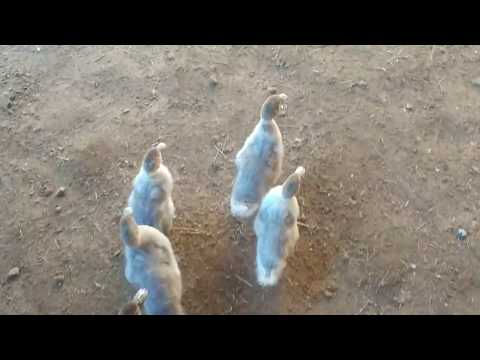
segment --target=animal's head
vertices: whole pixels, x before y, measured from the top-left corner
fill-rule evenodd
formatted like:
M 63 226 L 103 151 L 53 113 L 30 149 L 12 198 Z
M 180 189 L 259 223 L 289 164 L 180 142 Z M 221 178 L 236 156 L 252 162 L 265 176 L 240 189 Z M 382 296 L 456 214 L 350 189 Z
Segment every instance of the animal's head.
M 131 207 L 126 207 L 120 220 L 120 234 L 121 238 L 128 247 L 141 251 L 147 261 L 151 261 L 165 265 L 169 265 L 171 260 L 169 250 L 166 245 L 168 243 L 168 239 L 159 231 L 155 228 L 148 226 L 138 226 L 135 221 Z
M 276 95 L 272 95 L 268 97 L 262 106 L 261 113 L 261 118 L 265 120 L 270 120 L 274 118 L 278 115 L 283 115 L 286 113 L 288 96 L 283 93 Z
M 282 187 L 282 193 L 283 197 L 287 198 L 291 198 L 297 194 L 299 190 L 300 186 L 300 181 L 301 177 L 305 174 L 305 168 L 300 166 L 296 169 L 294 173 L 290 175 L 284 183 Z
M 138 227 L 133 216 L 133 210 L 129 207 L 124 209 L 122 216 L 120 220 L 120 238 L 126 245 L 130 246 L 134 246 L 138 242 L 139 236 L 139 232 Z
M 143 165 L 145 171 L 149 173 L 154 171 L 158 169 L 159 168 L 162 161 L 162 158 L 161 151 L 166 148 L 166 144 L 164 143 L 159 143 L 159 144 L 150 148 L 145 155 Z

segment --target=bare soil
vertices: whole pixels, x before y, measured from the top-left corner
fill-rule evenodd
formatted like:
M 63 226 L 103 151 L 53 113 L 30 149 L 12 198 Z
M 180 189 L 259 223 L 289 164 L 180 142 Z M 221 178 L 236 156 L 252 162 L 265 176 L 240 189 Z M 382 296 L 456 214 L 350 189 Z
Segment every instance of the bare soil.
M 479 122 L 480 89 L 471 81 L 480 76 L 480 46 L 1 46 L 0 51 L 0 299 L 0 314 L 114 314 L 132 293 L 123 276 L 122 245 L 118 236 L 118 221 L 145 150 L 159 139 L 169 146 L 162 154 L 175 179 L 174 199 L 178 215 L 170 236 L 183 274 L 185 310 L 191 314 L 465 314 L 480 312 L 480 221 L 478 215 L 480 197 Z M 261 105 L 272 87 L 289 95 L 288 117 L 278 119 L 286 149 L 286 164 L 281 181 L 300 164 L 307 169 L 299 198 L 302 214 L 301 238 L 278 288 L 266 290 L 256 284 L 254 274 L 255 236 L 229 216 L 229 199 L 234 172 L 233 158 L 257 121 Z M 457 228 L 466 229 L 466 241 L 456 239 Z M 9 270 L 18 266 L 20 274 L 8 279 Z M 64 197 L 55 196 L 56 189 L 66 187 Z

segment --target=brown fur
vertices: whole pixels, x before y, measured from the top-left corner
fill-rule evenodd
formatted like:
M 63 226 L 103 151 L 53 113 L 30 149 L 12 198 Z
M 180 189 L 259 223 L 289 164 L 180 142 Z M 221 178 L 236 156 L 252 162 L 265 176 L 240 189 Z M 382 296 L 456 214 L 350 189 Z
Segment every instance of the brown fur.
M 125 305 L 122 308 L 119 313 L 119 315 L 142 315 L 142 313 L 139 305 L 134 302 L 130 302 Z

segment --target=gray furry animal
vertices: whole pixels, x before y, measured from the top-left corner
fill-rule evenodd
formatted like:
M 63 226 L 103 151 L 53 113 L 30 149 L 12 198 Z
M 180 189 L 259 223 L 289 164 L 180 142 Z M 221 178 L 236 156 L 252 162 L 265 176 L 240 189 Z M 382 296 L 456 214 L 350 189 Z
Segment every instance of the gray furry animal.
M 145 315 L 176 314 L 184 314 L 183 308 L 181 304 L 182 292 L 182 283 L 181 274 L 169 239 L 157 229 L 147 225 L 137 225 L 133 216 L 132 209 L 127 207 L 124 211 L 120 221 L 120 236 L 125 246 L 125 276 L 129 283 L 138 289 L 145 288 L 148 292 L 148 296 L 144 302 Z
M 261 107 L 260 119 L 253 131 L 248 137 L 240 151 L 237 154 L 235 159 L 236 169 L 236 176 L 233 187 L 230 202 L 231 212 L 234 217 L 243 222 L 247 222 L 254 218 L 263 197 L 267 192 L 276 182 L 280 176 L 282 168 L 284 153 L 282 138 L 279 128 L 274 119 L 276 115 L 284 113 L 286 108 L 287 95 L 283 94 L 269 96 Z
M 124 305 L 121 309 L 119 313 L 119 315 L 142 315 L 144 303 L 148 295 L 148 290 L 144 289 L 139 289 L 131 301 Z
M 257 281 L 262 286 L 275 286 L 278 282 L 285 267 L 287 258 L 293 251 L 299 236 L 299 232 L 297 222 L 300 210 L 296 196 L 300 186 L 300 179 L 304 174 L 306 170 L 302 167 L 298 167 L 294 173 L 290 175 L 284 183 L 271 189 L 263 199 L 254 223 L 254 229 L 257 239 L 256 266 Z
M 133 181 L 133 188 L 128 200 L 128 206 L 132 208 L 134 217 L 137 224 L 148 225 L 156 228 L 168 236 L 175 216 L 175 210 L 172 198 L 173 184 L 173 179 L 169 170 L 162 162 L 161 150 L 167 148 L 163 142 L 149 149 L 144 158 L 141 169 Z

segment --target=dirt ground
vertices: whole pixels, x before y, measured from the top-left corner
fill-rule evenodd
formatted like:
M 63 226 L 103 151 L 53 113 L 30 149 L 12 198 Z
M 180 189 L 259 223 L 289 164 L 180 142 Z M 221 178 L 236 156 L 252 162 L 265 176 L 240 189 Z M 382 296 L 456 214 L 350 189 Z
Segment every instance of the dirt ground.
M 0 281 L 0 314 L 114 314 L 132 292 L 124 279 L 122 245 L 118 236 L 118 221 L 145 150 L 158 139 L 169 145 L 162 155 L 175 180 L 174 199 L 178 214 L 170 237 L 182 271 L 184 286 L 184 307 L 189 314 L 466 314 L 480 313 L 480 221 L 478 215 L 480 196 L 479 110 L 480 90 L 472 81 L 480 76 L 480 46 L 2 46 L 0 52 Z M 260 107 L 272 87 L 289 95 L 288 116 L 277 120 L 284 137 L 286 164 L 281 181 L 300 164 L 307 169 L 299 198 L 302 214 L 301 237 L 279 287 L 267 291 L 256 285 L 254 274 L 255 236 L 229 216 L 229 199 L 234 173 L 234 156 L 258 120 Z M 468 231 L 464 242 L 455 237 L 458 227 Z M 54 195 L 59 187 L 66 188 L 64 197 Z M 20 274 L 9 278 L 8 273 L 17 266 Z

